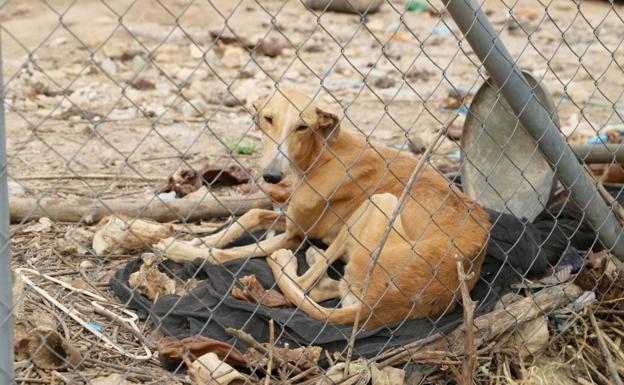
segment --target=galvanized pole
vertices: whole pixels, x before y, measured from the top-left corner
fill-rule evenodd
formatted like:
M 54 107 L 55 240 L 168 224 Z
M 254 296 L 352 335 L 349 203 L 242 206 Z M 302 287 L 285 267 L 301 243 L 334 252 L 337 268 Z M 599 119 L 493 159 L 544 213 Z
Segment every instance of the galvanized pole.
M 0 385 L 7 385 L 13 383 L 13 333 L 12 329 L 13 325 L 12 314 L 12 275 L 10 263 L 9 207 L 8 198 L 7 163 L 6 150 L 6 139 L 4 105 L 4 85 L 2 73 L 2 46 L 0 41 Z
M 621 227 L 610 209 L 604 201 L 579 163 L 574 153 L 563 139 L 548 113 L 542 106 L 516 64 L 475 0 L 443 0 L 444 4 L 468 42 L 487 70 L 514 112 L 527 131 L 537 142 L 540 150 L 553 166 L 561 183 L 570 190 L 572 199 L 584 210 L 587 219 L 598 233 L 602 244 L 620 259 L 624 261 L 624 238 Z

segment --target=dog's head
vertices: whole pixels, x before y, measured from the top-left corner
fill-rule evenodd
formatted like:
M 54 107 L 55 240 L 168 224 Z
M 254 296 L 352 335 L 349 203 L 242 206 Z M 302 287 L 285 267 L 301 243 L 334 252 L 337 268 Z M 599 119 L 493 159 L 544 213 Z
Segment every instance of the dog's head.
M 270 183 L 279 183 L 293 169 L 298 172 L 304 172 L 312 167 L 325 146 L 339 134 L 339 120 L 337 115 L 321 107 L 315 102 L 300 92 L 294 91 L 277 91 L 270 95 L 259 99 L 252 105 L 256 111 L 256 127 L 263 132 L 263 140 L 262 175 L 264 180 Z

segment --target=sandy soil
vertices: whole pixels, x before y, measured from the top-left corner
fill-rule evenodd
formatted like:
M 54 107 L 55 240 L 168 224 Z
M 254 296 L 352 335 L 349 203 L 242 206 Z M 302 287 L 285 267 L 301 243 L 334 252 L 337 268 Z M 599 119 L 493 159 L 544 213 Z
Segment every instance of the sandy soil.
M 385 4 L 378 13 L 368 16 L 365 24 L 355 15 L 329 13 L 319 16 L 296 1 L 229 1 L 193 2 L 174 0 L 164 2 L 111 0 L 105 2 L 86 0 L 77 2 L 8 1 L 0 11 L 3 30 L 4 79 L 6 86 L 10 178 L 35 193 L 108 197 L 151 194 L 158 184 L 152 182 L 40 180 L 39 176 L 111 174 L 165 178 L 183 166 L 235 161 L 256 171 L 256 154 L 231 156 L 224 142 L 260 139 L 251 124 L 250 103 L 273 87 L 296 87 L 331 103 L 345 115 L 344 124 L 386 144 L 403 144 L 409 136 L 419 135 L 426 143 L 451 115 L 443 109 L 453 104 L 449 97 L 456 89 L 471 96 L 486 76 L 467 43 L 457 41 L 460 36 L 451 18 L 424 12 L 406 12 L 402 0 Z M 586 1 L 577 6 L 572 1 L 552 1 L 546 7 L 537 1 L 504 2 L 487 0 L 484 7 L 512 53 L 524 67 L 542 79 L 557 102 L 564 132 L 598 130 L 607 125 L 621 123 L 619 116 L 624 79 L 620 62 L 624 60 L 622 6 L 611 7 L 605 2 Z M 252 53 L 238 43 L 266 42 Z M 454 144 L 448 140 L 438 152 L 452 152 Z

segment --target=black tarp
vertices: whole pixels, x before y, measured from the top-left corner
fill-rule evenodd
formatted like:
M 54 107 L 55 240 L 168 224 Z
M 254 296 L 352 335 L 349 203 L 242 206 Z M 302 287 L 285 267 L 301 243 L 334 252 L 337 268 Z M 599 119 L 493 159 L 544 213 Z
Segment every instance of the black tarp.
M 268 321 L 273 318 L 276 329 L 276 341 L 281 347 L 286 342 L 291 347 L 313 345 L 320 346 L 332 352 L 344 352 L 352 327 L 314 320 L 294 308 L 274 309 L 236 299 L 229 294 L 240 277 L 254 274 L 266 289 L 275 287 L 273 275 L 263 258 L 232 261 L 220 266 L 214 266 L 204 261 L 181 264 L 165 261 L 159 265 L 160 270 L 184 281 L 192 277 L 205 281 L 182 297 L 176 295 L 164 296 L 154 303 L 127 286 L 129 275 L 140 268 L 141 259 L 130 262 L 115 274 L 111 281 L 111 288 L 120 302 L 138 311 L 142 317 L 148 316 L 166 334 L 181 338 L 199 334 L 227 342 L 242 350 L 246 348 L 224 331 L 225 326 L 244 330 L 260 342 L 268 342 Z M 566 263 L 575 265 L 578 270 L 581 258 L 577 250 L 588 250 L 594 246 L 596 236 L 591 227 L 582 222 L 582 213 L 571 203 L 552 206 L 531 223 L 503 213 L 489 212 L 493 225 L 487 247 L 487 253 L 478 282 L 470 295 L 479 302 L 476 315 L 488 312 L 503 293 L 511 290 L 509 286 L 525 276 L 541 276 L 564 255 Z M 450 331 L 461 323 L 461 309 L 459 305 L 453 312 L 438 319 L 412 320 L 370 331 L 362 331 L 357 336 L 354 349 L 355 356 L 372 356 L 386 349 L 402 345 L 437 332 Z M 300 274 L 307 268 L 302 247 L 297 253 Z M 330 275 L 339 276 L 342 262 L 338 262 L 330 270 Z M 230 246 L 253 242 L 255 237 L 250 235 Z M 336 300 L 323 303 L 327 307 L 337 306 Z

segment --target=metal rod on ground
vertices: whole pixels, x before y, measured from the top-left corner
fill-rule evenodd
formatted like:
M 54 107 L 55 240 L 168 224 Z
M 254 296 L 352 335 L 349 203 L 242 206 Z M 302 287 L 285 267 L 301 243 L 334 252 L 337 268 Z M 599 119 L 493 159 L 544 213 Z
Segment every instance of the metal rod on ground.
M 0 40 L 0 384 L 8 384 L 13 383 L 13 354 L 12 329 L 13 325 L 12 314 L 12 276 L 10 264 L 10 246 L 8 188 L 7 171 L 6 140 L 4 106 L 4 84 L 2 74 L 2 46 Z
M 577 157 L 577 158 L 585 163 L 610 163 L 614 162 L 619 163 L 624 163 L 624 144 L 611 144 L 585 144 L 569 145 Z
M 563 139 L 549 114 L 543 107 L 524 78 L 514 61 L 478 4 L 473 0 L 442 0 L 448 11 L 472 48 L 477 55 L 526 130 L 537 142 L 540 150 L 554 167 L 560 182 L 570 190 L 572 199 L 583 209 L 588 220 L 597 232 L 603 245 L 620 259 L 624 261 L 624 237 L 619 223 L 582 168 L 573 152 Z

